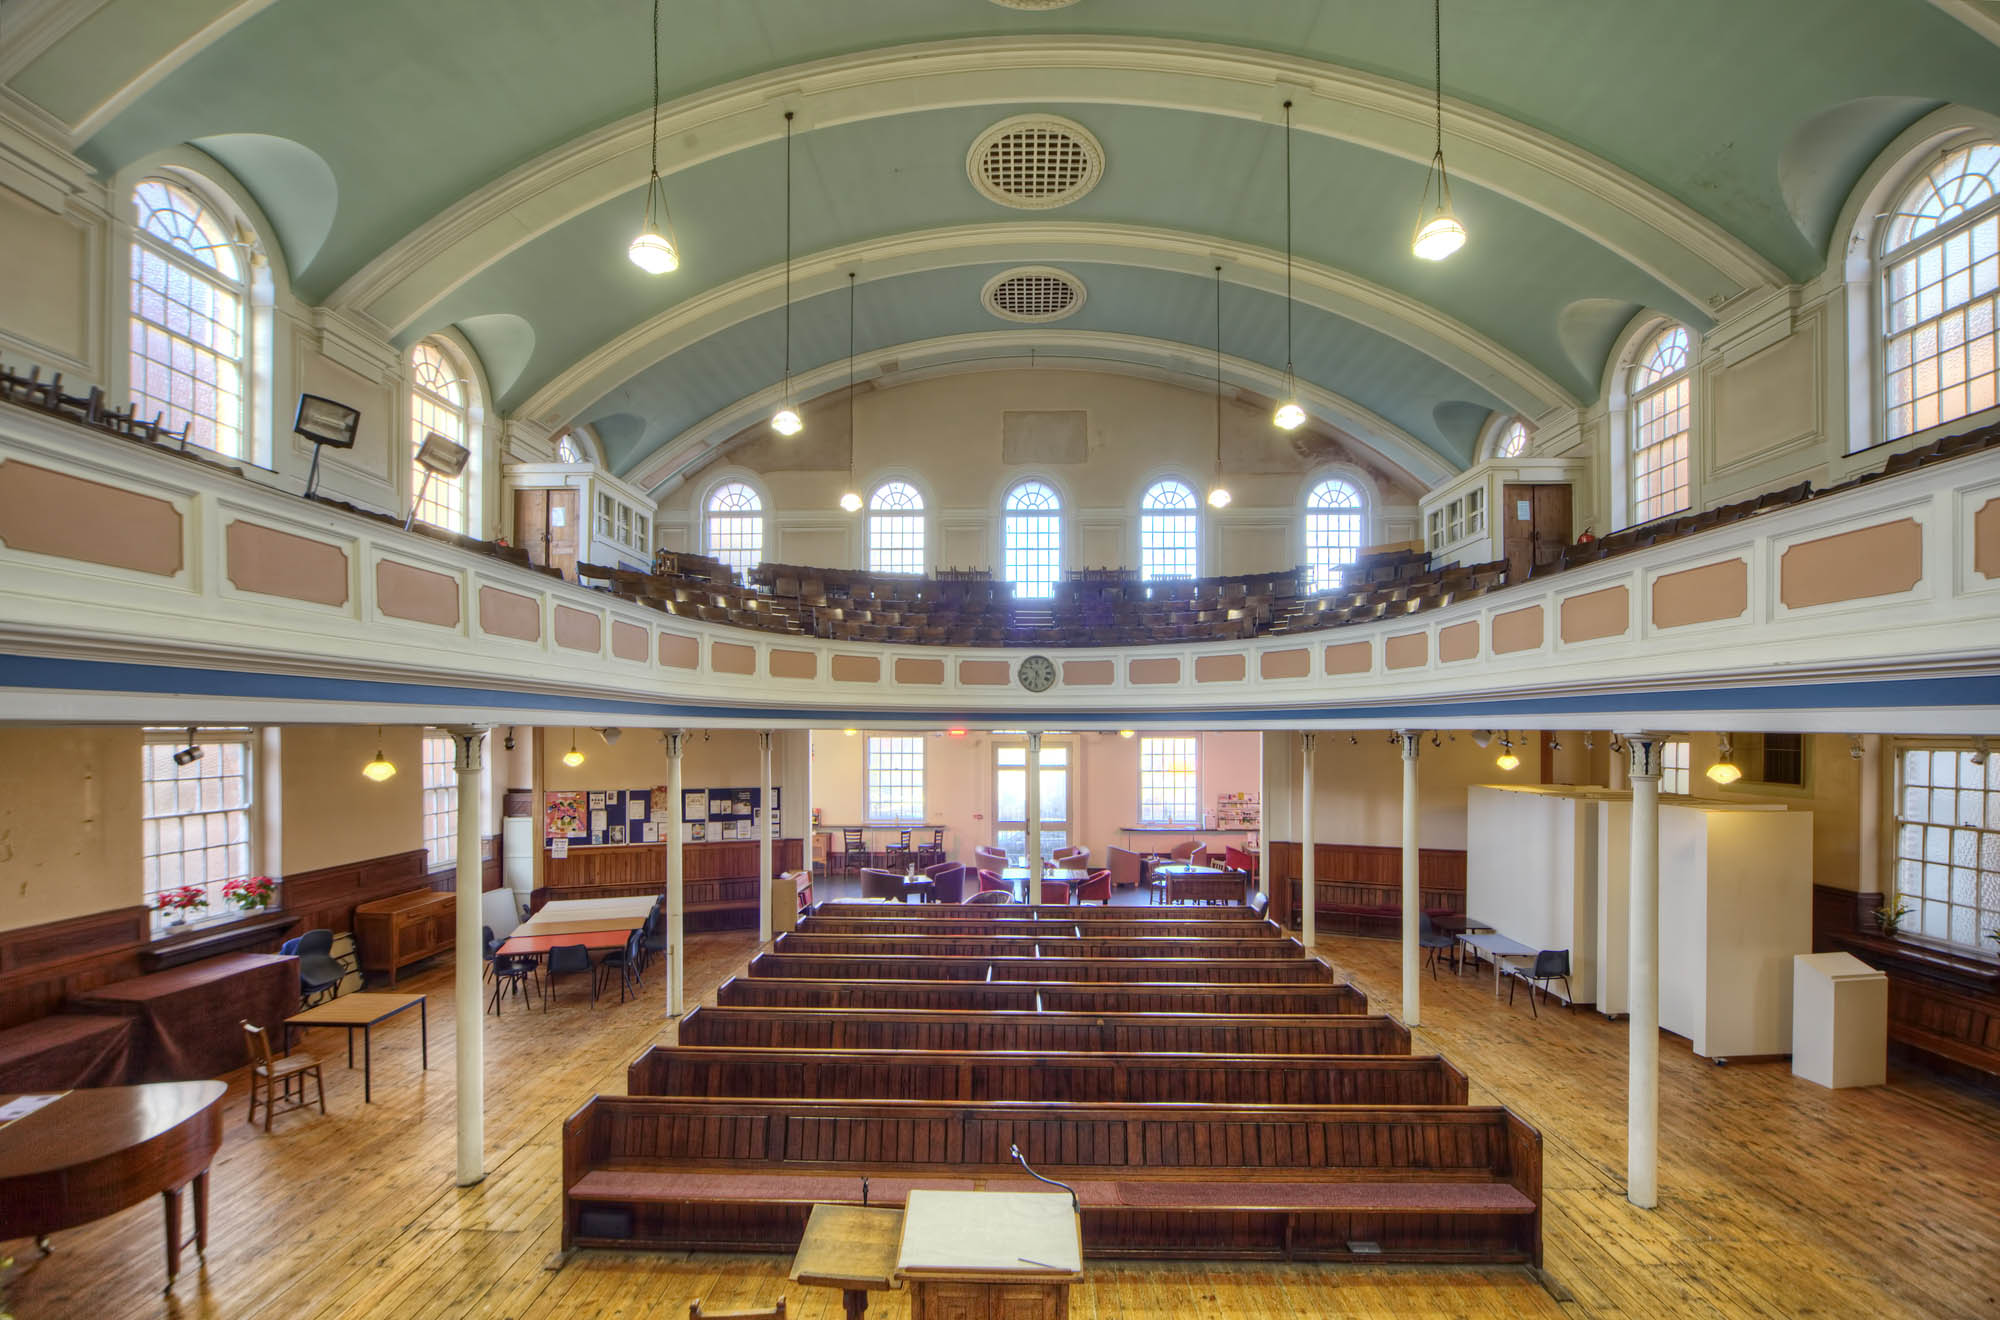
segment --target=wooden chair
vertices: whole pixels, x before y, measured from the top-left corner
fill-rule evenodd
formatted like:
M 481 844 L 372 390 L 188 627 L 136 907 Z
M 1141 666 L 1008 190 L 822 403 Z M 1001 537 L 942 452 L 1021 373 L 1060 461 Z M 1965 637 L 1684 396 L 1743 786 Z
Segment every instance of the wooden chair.
M 297 1054 L 274 1060 L 265 1030 L 246 1021 L 240 1021 L 251 1065 L 249 1110 L 246 1120 L 254 1125 L 261 1086 L 264 1109 L 264 1131 L 269 1134 L 274 1113 L 274 1086 L 278 1088 L 278 1095 L 287 1101 L 286 1111 L 310 1107 L 304 1091 L 304 1080 L 309 1076 L 315 1084 L 319 1111 L 326 1114 L 321 1064 L 311 1055 Z
M 781 1297 L 773 1307 L 750 1310 L 733 1310 L 725 1312 L 705 1311 L 699 1299 L 692 1300 L 689 1305 L 689 1320 L 787 1320 L 786 1300 Z
M 857 827 L 842 827 L 842 845 L 840 870 L 844 872 L 855 871 L 872 863 L 866 847 L 863 828 Z

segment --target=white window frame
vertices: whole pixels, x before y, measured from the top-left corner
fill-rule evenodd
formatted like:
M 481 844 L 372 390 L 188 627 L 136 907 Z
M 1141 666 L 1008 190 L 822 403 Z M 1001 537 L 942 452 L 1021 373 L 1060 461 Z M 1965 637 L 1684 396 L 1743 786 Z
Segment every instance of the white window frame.
M 455 346 L 434 335 L 412 347 L 408 370 L 409 466 L 411 500 L 415 501 L 419 490 L 425 492 L 415 511 L 416 521 L 458 534 L 472 534 L 475 511 L 473 493 L 477 469 L 478 444 L 474 435 L 476 388 L 471 370 Z M 468 448 L 473 456 L 456 479 L 430 473 L 426 484 L 426 471 L 416 462 L 416 454 L 432 431 Z M 425 383 L 426 368 L 435 363 L 454 374 L 443 390 Z M 448 390 L 455 386 L 456 399 Z
M 1052 597 L 1065 572 L 1066 536 L 1063 495 L 1052 482 L 1032 476 L 1013 483 L 1002 498 L 1000 523 L 1002 576 L 1020 599 L 1044 599 Z M 1044 543 L 1051 534 L 1047 528 L 1025 526 L 1028 521 L 1051 524 L 1053 542 Z M 1046 503 L 1022 506 L 1016 502 L 1028 499 L 1043 500 L 1039 492 L 1046 492 Z M 1028 575 L 1028 570 L 1045 568 L 1047 572 Z
M 1696 334 L 1688 327 L 1672 321 L 1656 324 L 1642 337 L 1628 369 L 1626 502 L 1632 526 L 1684 513 L 1693 507 L 1695 488 L 1694 450 Z M 1680 455 L 1654 470 L 1659 472 L 1678 462 L 1683 468 L 1680 503 L 1646 509 L 1647 499 L 1640 494 L 1640 483 L 1648 474 L 1641 470 L 1641 455 L 1668 445 L 1679 440 Z M 1642 443 L 1642 412 L 1650 404 L 1679 392 L 1684 391 L 1680 405 L 1685 420 L 1681 428 L 1649 443 Z M 1663 370 L 1655 366 L 1669 337 L 1681 335 L 1681 365 Z
M 2000 827 L 2000 770 L 2000 761 L 1974 767 L 1974 749 L 1966 745 L 1900 741 L 1894 744 L 1892 829 L 1888 848 L 1893 888 L 1910 909 L 1901 930 L 1958 949 L 1992 953 L 1986 932 L 2000 927 Z M 1912 756 L 1927 758 L 1921 784 L 1912 772 Z M 1940 785 L 1942 761 L 1950 762 L 1951 786 Z M 1954 920 L 1960 911 L 1970 914 L 1961 921 L 1960 939 L 1951 937 Z
M 1302 561 L 1307 570 L 1309 594 L 1334 590 L 1341 586 L 1346 569 L 1357 561 L 1367 542 L 1368 497 L 1358 483 L 1339 473 L 1319 477 L 1310 483 L 1306 493 L 1301 520 L 1303 552 Z M 1321 504 L 1323 493 L 1337 486 L 1353 496 L 1353 505 Z M 1337 524 L 1352 519 L 1352 546 L 1339 543 L 1346 530 Z M 1318 551 L 1329 551 L 1323 561 Z
M 926 747 L 923 735 L 869 735 L 864 742 L 864 815 L 866 824 L 898 826 L 921 824 L 926 820 Z
M 1202 824 L 1200 764 L 1201 740 L 1198 735 L 1145 735 L 1139 742 L 1139 825 L 1196 829 Z M 1182 756 L 1187 759 L 1184 767 L 1171 763 Z
M 1494 436 L 1490 456 L 1496 459 L 1509 460 L 1524 456 L 1532 436 L 1523 419 L 1516 416 L 1501 425 Z
M 256 875 L 258 848 L 256 732 L 242 727 L 195 728 L 192 742 L 204 755 L 186 767 L 173 764 L 172 754 L 191 742 L 185 727 L 144 729 L 141 751 L 141 851 L 142 891 L 157 928 L 166 918 L 156 905 L 159 893 L 195 882 L 205 888 L 210 916 L 226 910 L 221 887 L 229 880 Z M 205 866 L 221 861 L 225 875 L 205 874 L 191 880 L 187 874 L 188 861 L 195 853 L 213 854 L 220 850 L 223 857 L 203 856 Z M 178 788 L 171 803 L 162 791 L 169 785 L 196 784 L 197 803 L 192 809 L 181 807 Z M 240 751 L 240 774 L 226 775 L 226 747 Z M 189 828 L 199 829 L 203 837 L 200 848 L 187 847 Z M 227 806 L 230 782 L 239 781 L 240 803 Z M 214 805 L 205 804 L 206 784 L 215 784 Z
M 422 808 L 425 844 L 428 852 L 428 868 L 433 871 L 457 864 L 458 784 L 454 739 L 448 734 L 426 729 L 422 743 Z
M 868 571 L 875 574 L 923 576 L 928 569 L 925 502 L 922 494 L 912 482 L 897 477 L 878 484 L 870 494 L 865 528 Z
M 1018 833 L 1023 839 L 1020 855 L 1025 857 L 1026 818 L 1026 767 L 1027 743 L 1020 741 L 994 744 L 995 809 L 993 813 L 994 844 L 1004 848 L 1004 836 Z M 1069 743 L 1045 740 L 1042 745 L 1040 769 L 1044 776 L 1059 771 L 1064 781 L 1063 802 L 1064 814 L 1058 818 L 1049 816 L 1049 794 L 1041 794 L 1041 847 L 1045 859 L 1058 849 L 1066 846 L 1076 825 L 1077 753 Z M 1018 771 L 1023 779 L 1023 813 L 1020 818 L 1008 819 L 1000 810 L 999 778 L 1008 770 Z
M 1689 792 L 1691 756 L 1690 741 L 1686 738 L 1667 739 L 1662 745 L 1662 769 L 1660 785 L 1660 792 L 1686 796 Z
M 1201 575 L 1201 502 L 1189 484 L 1172 476 L 1150 483 L 1139 501 L 1139 555 L 1141 580 L 1147 582 L 1190 580 Z
M 767 518 L 763 493 L 744 479 L 733 477 L 716 483 L 703 497 L 701 518 L 704 552 L 707 556 L 728 563 L 744 578 L 763 560 L 767 528 Z
M 254 264 L 258 248 L 212 191 L 185 179 L 155 174 L 137 181 L 128 197 L 134 211 L 133 238 L 127 266 L 126 337 L 127 386 L 134 409 L 147 420 L 164 413 L 162 425 L 176 431 L 193 416 L 207 416 L 216 429 L 205 442 L 198 428 L 190 427 L 188 443 L 242 462 L 269 462 L 259 451 L 253 395 L 258 375 L 254 358 Z M 191 246 L 152 231 L 140 211 L 143 189 L 164 189 L 192 213 L 176 208 L 205 239 L 205 247 L 231 268 L 209 262 Z M 235 353 L 229 356 L 201 344 L 193 332 L 193 300 L 196 287 L 235 301 Z M 236 401 L 231 418 L 220 406 L 205 415 L 172 401 L 172 376 L 187 377 L 190 404 L 204 385 L 221 392 L 233 371 Z M 151 289 L 141 278 L 141 267 L 148 256 L 163 263 L 163 289 Z M 149 365 L 170 373 L 166 397 L 147 389 Z M 132 343 L 135 335 L 168 352 L 164 363 Z M 175 273 L 185 282 L 191 295 L 188 301 L 170 299 Z M 190 311 L 187 329 L 174 329 L 173 301 Z M 161 297 L 161 315 L 157 320 L 142 311 L 149 293 Z M 215 382 L 199 381 L 199 362 L 205 358 L 215 363 Z

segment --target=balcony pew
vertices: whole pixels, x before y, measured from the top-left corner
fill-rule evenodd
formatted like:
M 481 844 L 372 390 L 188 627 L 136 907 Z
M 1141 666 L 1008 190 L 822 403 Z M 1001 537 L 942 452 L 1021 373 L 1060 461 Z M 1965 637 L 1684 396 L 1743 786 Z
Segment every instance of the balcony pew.
M 1045 936 L 1010 934 L 996 936 L 968 935 L 956 931 L 899 935 L 833 935 L 814 930 L 780 934 L 773 952 L 792 955 L 933 956 L 1099 960 L 1158 960 L 1246 959 L 1306 961 L 1302 946 L 1290 940 L 1139 936 L 1130 938 L 1080 937 L 1058 932 Z

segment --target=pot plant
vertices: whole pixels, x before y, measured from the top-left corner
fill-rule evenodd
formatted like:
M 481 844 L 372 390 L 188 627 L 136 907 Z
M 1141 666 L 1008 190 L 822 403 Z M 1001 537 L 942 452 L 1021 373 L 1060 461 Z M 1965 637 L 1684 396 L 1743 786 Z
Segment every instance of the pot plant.
M 183 925 L 191 914 L 206 910 L 209 905 L 205 889 L 198 885 L 187 885 L 179 888 L 163 891 L 158 895 L 158 908 L 167 914 L 168 925 Z
M 224 901 L 243 912 L 267 909 L 271 904 L 275 890 L 275 882 L 266 875 L 247 878 L 236 878 L 225 882 L 222 891 Z
M 1882 934 L 1893 937 L 1899 933 L 1901 920 L 1912 911 L 1898 891 L 1890 890 L 1885 895 L 1882 903 L 1875 911 L 1875 919 Z

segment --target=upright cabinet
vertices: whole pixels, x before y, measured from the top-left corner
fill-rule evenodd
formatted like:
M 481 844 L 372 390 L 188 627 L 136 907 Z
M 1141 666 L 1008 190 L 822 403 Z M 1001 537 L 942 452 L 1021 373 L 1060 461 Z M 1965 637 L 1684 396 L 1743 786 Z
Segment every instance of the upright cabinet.
M 386 973 L 390 987 L 394 988 L 401 968 L 455 948 L 455 893 L 421 889 L 362 904 L 355 907 L 355 938 L 361 970 L 365 973 Z

